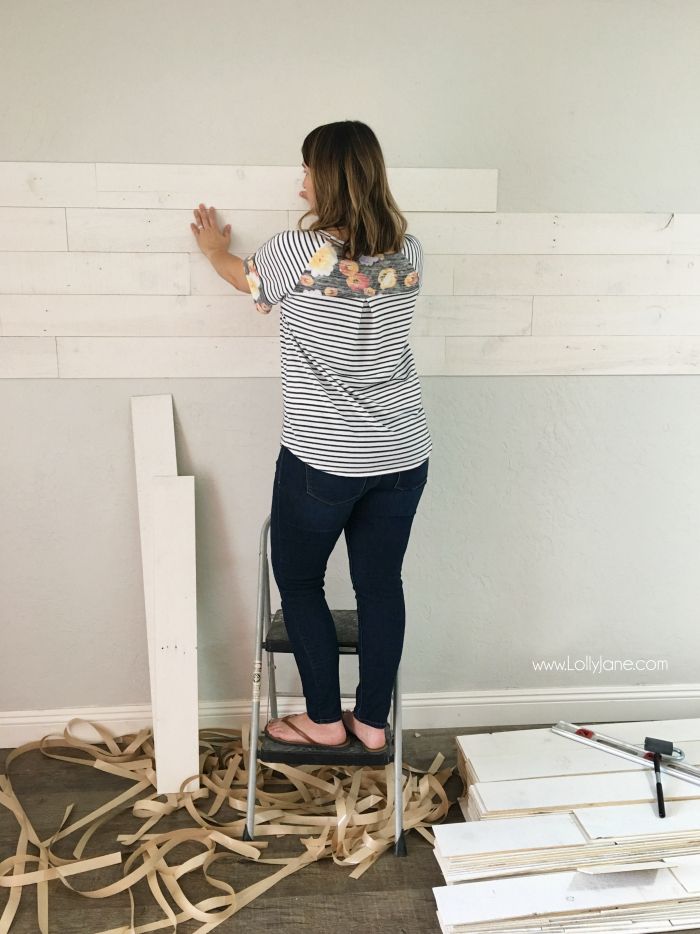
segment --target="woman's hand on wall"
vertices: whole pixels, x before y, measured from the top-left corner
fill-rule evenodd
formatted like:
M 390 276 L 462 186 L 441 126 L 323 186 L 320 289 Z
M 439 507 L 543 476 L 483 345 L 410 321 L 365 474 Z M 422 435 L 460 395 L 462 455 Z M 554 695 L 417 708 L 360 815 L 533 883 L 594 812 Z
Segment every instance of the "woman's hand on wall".
M 204 204 L 200 203 L 198 208 L 193 211 L 197 222 L 190 225 L 200 249 L 208 258 L 214 253 L 220 251 L 228 252 L 231 238 L 231 225 L 227 224 L 220 232 L 216 218 L 215 209 L 212 205 L 208 210 Z

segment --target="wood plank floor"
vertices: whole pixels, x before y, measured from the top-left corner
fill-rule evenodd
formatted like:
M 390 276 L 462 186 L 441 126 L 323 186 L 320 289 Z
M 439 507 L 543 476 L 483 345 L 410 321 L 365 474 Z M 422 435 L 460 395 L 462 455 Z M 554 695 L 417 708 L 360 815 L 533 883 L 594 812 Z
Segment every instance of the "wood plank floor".
M 408 857 L 399 859 L 389 850 L 357 880 L 348 877 L 353 868 L 336 865 L 328 858 L 310 865 L 284 879 L 218 927 L 222 933 L 273 930 L 277 934 L 298 934 L 301 930 L 329 934 L 440 934 L 432 887 L 446 884 L 429 843 L 414 830 L 407 833 Z M 91 768 L 49 759 L 35 749 L 10 764 L 11 784 L 42 839 L 57 829 L 68 804 L 75 803 L 67 823 L 75 822 L 132 784 Z M 104 899 L 90 899 L 70 891 L 58 879 L 49 883 L 49 929 L 52 934 L 91 934 L 129 924 L 130 902 L 126 891 Z M 404 731 L 404 762 L 418 768 L 427 768 L 438 751 L 446 755 L 443 767 L 456 765 L 455 735 L 501 728 L 487 727 Z M 234 855 L 211 866 L 211 875 L 228 881 L 237 891 L 275 872 L 275 866 L 259 865 Z M 127 810 L 117 815 L 94 835 L 83 854 L 87 857 L 118 850 L 116 834 L 136 831 L 143 821 Z M 10 934 L 38 934 L 35 886 L 26 886 Z M 144 879 L 133 887 L 136 926 L 164 917 Z M 122 878 L 119 865 L 69 878 L 75 890 L 91 891 Z M 15 853 L 18 834 L 16 819 L 4 808 L 0 808 L 0 861 Z M 207 883 L 199 869 L 181 879 L 183 891 L 193 901 L 217 894 Z M 264 856 L 298 855 L 304 849 L 296 837 L 267 837 L 269 844 Z M 174 866 L 203 851 L 190 842 L 172 850 L 167 859 Z M 191 816 L 182 811 L 161 820 L 156 829 L 192 826 Z M 444 786 L 451 802 L 462 792 L 462 782 L 456 772 Z M 178 931 L 187 934 L 200 929 L 200 920 L 178 924 Z M 53 848 L 59 856 L 74 858 L 64 839 Z M 451 807 L 446 822 L 464 820 L 456 802 Z M 0 914 L 8 898 L 6 890 L 0 894 Z M 8 750 L 0 750 L 0 765 L 3 771 Z M 73 847 L 80 833 L 69 837 Z

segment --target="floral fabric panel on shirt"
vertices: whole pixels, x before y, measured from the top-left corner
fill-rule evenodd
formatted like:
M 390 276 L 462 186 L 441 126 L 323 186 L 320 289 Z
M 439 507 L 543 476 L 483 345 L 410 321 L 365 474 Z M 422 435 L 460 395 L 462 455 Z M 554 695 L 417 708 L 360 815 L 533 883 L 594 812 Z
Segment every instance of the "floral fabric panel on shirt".
M 385 253 L 374 256 L 361 256 L 356 260 L 342 258 L 342 243 L 315 232 L 291 229 L 274 234 L 253 253 L 243 258 L 244 272 L 256 310 L 267 315 L 274 305 L 302 296 L 359 300 L 364 302 L 409 292 L 417 293 L 420 289 L 422 273 L 422 245 L 412 234 L 405 234 L 405 249 L 398 253 Z
M 251 296 L 258 312 L 266 314 L 292 290 L 298 277 L 299 263 L 296 254 L 298 235 L 294 230 L 287 230 L 270 237 L 257 251 L 243 259 L 245 276 L 250 288 Z
M 309 259 L 306 270 L 301 274 L 294 291 L 301 294 L 355 299 L 416 289 L 419 283 L 419 275 L 402 253 L 389 253 L 372 256 L 359 255 L 358 260 L 342 258 L 337 247 L 330 243 L 324 243 Z
M 273 306 L 272 302 L 267 300 L 267 298 L 262 290 L 262 284 L 260 275 L 257 268 L 254 254 L 244 259 L 244 268 L 246 279 L 250 287 L 252 299 L 258 312 L 268 314 Z

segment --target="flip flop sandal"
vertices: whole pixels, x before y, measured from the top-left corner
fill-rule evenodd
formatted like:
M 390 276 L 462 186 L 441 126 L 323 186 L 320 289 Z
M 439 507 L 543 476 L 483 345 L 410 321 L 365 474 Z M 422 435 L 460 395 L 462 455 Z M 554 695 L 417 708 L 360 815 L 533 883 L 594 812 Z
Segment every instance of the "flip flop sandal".
M 367 747 L 351 728 L 343 717 L 343 721 L 347 732 L 358 741 L 363 748 L 365 752 L 372 754 L 373 753 L 380 753 L 386 751 L 388 748 L 388 743 L 385 742 L 382 747 Z
M 345 748 L 351 745 L 351 738 L 347 736 L 345 742 L 338 744 L 322 743 L 313 739 L 290 720 L 291 715 L 287 715 L 279 719 L 285 723 L 305 739 L 305 743 L 282 739 L 271 734 L 268 730 L 266 725 L 264 732 L 266 736 L 275 742 L 295 746 L 309 746 L 327 748 Z

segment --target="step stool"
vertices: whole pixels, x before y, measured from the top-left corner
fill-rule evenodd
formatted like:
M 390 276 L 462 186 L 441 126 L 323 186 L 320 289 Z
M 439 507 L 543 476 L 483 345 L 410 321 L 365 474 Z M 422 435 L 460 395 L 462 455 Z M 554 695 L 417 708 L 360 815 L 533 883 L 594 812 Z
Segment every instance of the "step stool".
M 365 765 L 386 765 L 388 784 L 393 770 L 395 811 L 395 834 L 394 855 L 407 856 L 407 850 L 403 829 L 401 696 L 399 674 L 397 669 L 392 698 L 391 725 L 385 728 L 387 749 L 380 753 L 367 753 L 358 740 L 351 736 L 351 744 L 343 749 L 322 749 L 301 744 L 293 746 L 277 742 L 263 733 L 259 750 L 260 718 L 260 693 L 263 649 L 267 652 L 269 706 L 271 718 L 277 718 L 274 653 L 293 653 L 280 608 L 271 618 L 268 550 L 269 530 L 271 519 L 269 514 L 263 523 L 260 537 L 257 612 L 255 643 L 256 651 L 253 669 L 250 735 L 250 755 L 247 798 L 247 814 L 243 840 L 254 840 L 257 760 L 290 764 L 313 764 L 358 766 Z M 335 626 L 340 654 L 358 654 L 359 639 L 357 609 L 331 610 Z M 398 768 L 390 769 L 393 762 Z

